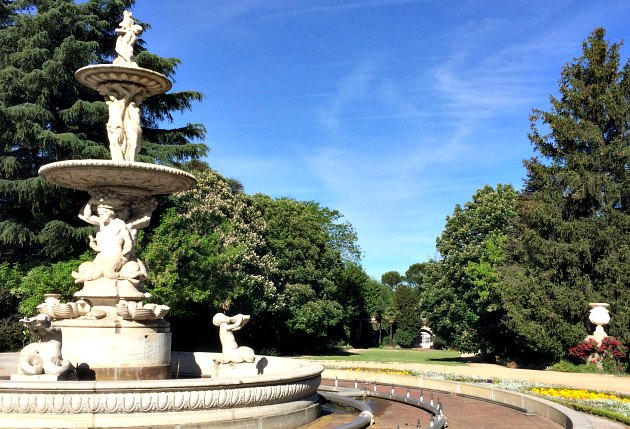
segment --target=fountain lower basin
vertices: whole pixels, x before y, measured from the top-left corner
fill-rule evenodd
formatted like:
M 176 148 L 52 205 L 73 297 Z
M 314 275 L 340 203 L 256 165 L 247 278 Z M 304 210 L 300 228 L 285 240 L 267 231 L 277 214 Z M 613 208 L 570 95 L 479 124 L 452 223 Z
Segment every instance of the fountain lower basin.
M 171 358 L 174 374 L 203 378 L 126 381 L 0 381 L 0 419 L 3 428 L 39 428 L 44 427 L 67 428 L 147 428 L 257 428 L 264 427 L 282 429 L 297 428 L 317 418 L 319 414 L 317 392 L 323 367 L 318 364 L 284 358 L 257 356 L 255 363 L 214 365 L 214 359 L 219 354 L 209 353 L 187 353 L 175 352 Z

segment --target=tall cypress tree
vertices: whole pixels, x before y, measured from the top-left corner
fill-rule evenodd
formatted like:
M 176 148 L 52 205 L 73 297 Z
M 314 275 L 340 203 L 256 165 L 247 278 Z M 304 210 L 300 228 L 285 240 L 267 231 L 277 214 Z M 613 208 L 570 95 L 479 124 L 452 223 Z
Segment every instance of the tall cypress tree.
M 559 97 L 550 97 L 550 111 L 533 111 L 530 139 L 540 156 L 525 162 L 528 174 L 520 204 L 516 233 L 511 242 L 511 263 L 505 268 L 503 298 L 507 315 L 505 323 L 513 335 L 503 343 L 511 343 L 511 354 L 546 361 L 557 360 L 565 354 L 567 348 L 582 340 L 587 333 L 588 302 L 607 302 L 611 304 L 612 319 L 607 332 L 630 342 L 630 177 L 630 61 L 620 66 L 619 44 L 606 42 L 604 29 L 598 28 L 583 42 L 583 55 L 563 68 L 559 84 Z
M 86 194 L 51 185 L 37 177 L 37 170 L 46 163 L 70 159 L 109 158 L 106 130 L 107 108 L 101 96 L 77 83 L 73 75 L 76 70 L 88 64 L 111 62 L 114 56 L 115 30 L 124 10 L 132 7 L 134 0 L 91 0 L 78 4 L 70 0 L 3 0 L 0 4 L 0 261 L 20 262 L 27 267 L 42 263 L 73 257 L 85 250 L 85 239 L 89 230 L 76 217 L 80 206 L 85 203 Z M 192 141 L 203 138 L 205 131 L 202 125 L 192 124 L 176 129 L 160 129 L 160 124 L 172 119 L 172 112 L 188 110 L 192 103 L 203 98 L 199 92 L 187 91 L 165 94 L 150 98 L 142 105 L 143 148 L 136 160 L 181 166 L 192 161 L 197 161 L 206 154 L 206 146 Z M 172 77 L 179 62 L 176 58 L 162 58 L 146 51 L 141 40 L 136 44 L 138 65 Z

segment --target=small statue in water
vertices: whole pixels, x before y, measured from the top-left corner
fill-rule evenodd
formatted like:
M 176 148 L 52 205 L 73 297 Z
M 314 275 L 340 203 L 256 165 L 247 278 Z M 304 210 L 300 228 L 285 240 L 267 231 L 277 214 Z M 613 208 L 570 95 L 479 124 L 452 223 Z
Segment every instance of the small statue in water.
M 255 358 L 255 353 L 251 348 L 243 346 L 239 347 L 235 339 L 233 332 L 239 330 L 250 320 L 250 316 L 240 314 L 230 317 L 222 313 L 217 313 L 213 318 L 213 325 L 219 327 L 219 335 L 222 347 L 222 356 L 217 361 L 221 363 L 231 363 L 254 362 Z

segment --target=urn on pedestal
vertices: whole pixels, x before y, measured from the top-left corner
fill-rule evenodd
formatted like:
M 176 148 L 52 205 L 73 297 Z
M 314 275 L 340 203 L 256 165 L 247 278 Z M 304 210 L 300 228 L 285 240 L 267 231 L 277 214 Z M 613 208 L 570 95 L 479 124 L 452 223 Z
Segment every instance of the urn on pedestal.
M 610 317 L 608 309 L 609 305 L 608 303 L 588 303 L 591 308 L 589 314 L 589 318 L 590 322 L 596 325 L 595 332 L 594 330 L 593 334 L 588 336 L 587 339 L 593 339 L 599 343 L 597 344 L 601 344 L 602 339 L 608 336 L 604 330 L 603 326 L 609 323 Z

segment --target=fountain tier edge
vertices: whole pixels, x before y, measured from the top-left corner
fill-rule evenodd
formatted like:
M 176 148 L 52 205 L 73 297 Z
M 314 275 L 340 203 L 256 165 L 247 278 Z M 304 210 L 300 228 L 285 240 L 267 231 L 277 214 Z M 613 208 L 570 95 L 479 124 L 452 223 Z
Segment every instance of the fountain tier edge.
M 195 353 L 173 352 L 171 361 L 174 376 L 198 377 L 164 380 L 102 381 L 0 381 L 0 419 L 3 428 L 39 428 L 44 427 L 67 428 L 85 427 L 114 428 L 246 428 L 272 427 L 278 429 L 297 428 L 317 418 L 319 411 L 317 391 L 323 369 L 319 364 L 285 358 L 256 356 L 255 363 L 227 364 L 216 365 L 217 353 Z

